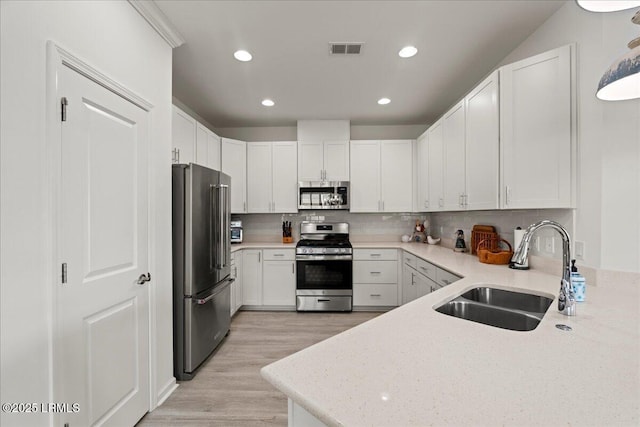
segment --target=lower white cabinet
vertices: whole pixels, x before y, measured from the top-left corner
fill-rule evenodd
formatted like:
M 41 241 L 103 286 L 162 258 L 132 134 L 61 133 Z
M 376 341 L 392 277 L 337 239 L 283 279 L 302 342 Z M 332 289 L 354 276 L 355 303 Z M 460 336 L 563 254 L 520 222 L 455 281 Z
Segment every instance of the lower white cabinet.
M 398 276 L 398 262 L 397 257 L 398 251 L 394 249 L 355 249 L 353 255 L 353 308 L 364 307 L 394 307 L 399 305 Z
M 267 306 L 284 306 L 292 308 L 295 306 L 295 293 L 296 285 L 295 262 L 295 251 L 292 249 L 281 250 L 265 249 L 263 252 L 264 259 L 263 266 L 263 276 L 262 305 Z
M 231 277 L 235 279 L 231 286 L 231 290 L 230 311 L 232 316 L 242 307 L 243 303 L 242 273 L 242 251 L 238 251 L 231 254 Z
M 243 273 L 242 277 L 243 299 L 243 305 L 255 309 L 262 307 L 269 308 L 291 309 L 295 308 L 295 285 L 296 281 L 295 266 L 295 249 L 245 249 L 243 255 Z
M 262 250 L 248 249 L 243 250 L 242 273 L 242 297 L 243 305 L 262 305 Z
M 407 303 L 454 282 L 460 279 L 460 277 L 436 266 L 431 263 L 405 251 L 402 257 L 402 304 Z

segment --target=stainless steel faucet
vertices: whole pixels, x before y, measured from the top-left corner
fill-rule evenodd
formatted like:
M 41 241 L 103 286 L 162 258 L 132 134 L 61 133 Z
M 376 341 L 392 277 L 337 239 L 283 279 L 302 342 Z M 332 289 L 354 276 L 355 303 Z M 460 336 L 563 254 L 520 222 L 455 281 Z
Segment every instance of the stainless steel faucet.
M 528 255 L 531 240 L 535 232 L 539 229 L 545 227 L 551 227 L 560 233 L 563 241 L 563 270 L 558 301 L 558 310 L 563 314 L 570 316 L 576 315 L 576 302 L 570 279 L 570 238 L 568 233 L 564 227 L 556 222 L 548 220 L 543 220 L 529 226 L 526 230 L 523 238 L 519 246 L 516 250 L 511 260 L 515 264 L 521 265 L 525 263 Z

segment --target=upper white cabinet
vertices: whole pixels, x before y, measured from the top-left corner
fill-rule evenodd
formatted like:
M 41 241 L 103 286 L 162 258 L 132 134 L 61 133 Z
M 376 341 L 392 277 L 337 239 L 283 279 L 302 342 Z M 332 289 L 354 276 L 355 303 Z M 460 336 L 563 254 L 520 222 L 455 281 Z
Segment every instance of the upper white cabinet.
M 425 131 L 417 140 L 417 159 L 416 163 L 417 175 L 417 192 L 416 211 L 423 211 L 429 209 L 429 180 L 428 173 L 429 169 L 428 144 L 428 131 Z
M 221 139 L 217 135 L 201 124 L 197 122 L 196 137 L 196 162 L 199 164 L 219 171 L 221 167 Z
M 449 211 L 459 210 L 464 209 L 465 179 L 465 102 L 461 101 L 445 114 L 442 121 L 443 135 L 444 159 L 443 192 L 443 209 Z
M 498 91 L 499 83 L 497 70 L 477 86 L 465 97 L 465 167 L 466 185 L 465 194 L 462 201 L 466 209 L 473 210 L 497 209 L 499 206 L 498 202 L 499 176 L 499 122 Z
M 247 213 L 268 213 L 272 212 L 287 213 L 297 213 L 297 142 L 247 142 Z
M 247 166 L 246 157 L 246 142 L 227 138 L 222 138 L 222 151 L 221 149 L 222 172 L 231 177 L 231 213 L 247 213 L 246 194 L 246 170 Z
M 572 109 L 573 105 L 571 85 L 571 46 L 564 46 L 500 68 L 501 192 L 501 206 L 508 209 L 521 208 L 567 208 L 572 206 L 572 132 L 573 124 Z
M 349 181 L 349 141 L 300 141 L 298 144 L 298 181 Z
M 192 163 L 196 161 L 195 151 L 196 141 L 196 120 L 176 106 L 172 106 L 172 163 Z
M 428 133 L 428 192 L 429 198 L 427 211 L 435 211 L 442 210 L 444 205 L 443 184 L 443 131 L 442 120 L 439 120 L 429 128 Z
M 408 212 L 412 211 L 413 193 L 413 140 L 387 140 L 385 141 L 351 141 L 351 212 Z

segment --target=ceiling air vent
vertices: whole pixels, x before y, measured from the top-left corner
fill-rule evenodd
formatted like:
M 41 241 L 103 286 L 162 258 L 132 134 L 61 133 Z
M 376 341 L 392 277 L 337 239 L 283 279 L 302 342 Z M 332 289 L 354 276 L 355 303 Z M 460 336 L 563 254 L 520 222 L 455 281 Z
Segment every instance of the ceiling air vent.
M 330 43 L 330 54 L 335 55 L 357 55 L 361 54 L 363 43 Z

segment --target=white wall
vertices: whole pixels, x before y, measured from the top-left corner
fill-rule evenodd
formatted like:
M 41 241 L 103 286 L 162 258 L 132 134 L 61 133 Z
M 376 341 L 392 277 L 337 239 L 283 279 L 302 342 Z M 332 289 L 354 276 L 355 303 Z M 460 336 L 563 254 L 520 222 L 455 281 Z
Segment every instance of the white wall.
M 0 201 L 1 353 L 1 392 L 2 402 L 52 402 L 51 305 L 54 279 L 47 266 L 50 255 L 46 242 L 48 217 L 47 192 L 48 185 L 45 130 L 46 102 L 46 41 L 53 41 L 152 103 L 151 120 L 152 125 L 151 182 L 155 203 L 152 207 L 152 270 L 157 301 L 155 308 L 158 333 L 157 348 L 151 350 L 156 355 L 155 374 L 157 382 L 152 394 L 158 393 L 172 381 L 171 256 L 170 180 L 171 64 L 171 49 L 126 1 L 71 2 L 67 1 L 1 1 L 0 6 L 0 42 L 1 182 Z M 1 425 L 40 426 L 51 423 L 46 413 L 17 415 L 2 413 L 0 420 Z
M 630 21 L 637 9 L 610 13 L 594 13 L 583 10 L 575 2 L 569 1 L 517 48 L 503 60 L 502 64 L 510 63 L 562 45 L 575 42 L 577 47 L 578 147 L 577 204 L 574 240 L 585 241 L 585 265 L 601 269 L 640 272 L 640 100 L 608 102 L 598 100 L 595 96 L 597 85 L 603 73 L 616 58 L 628 50 L 626 44 L 638 35 L 638 27 Z

